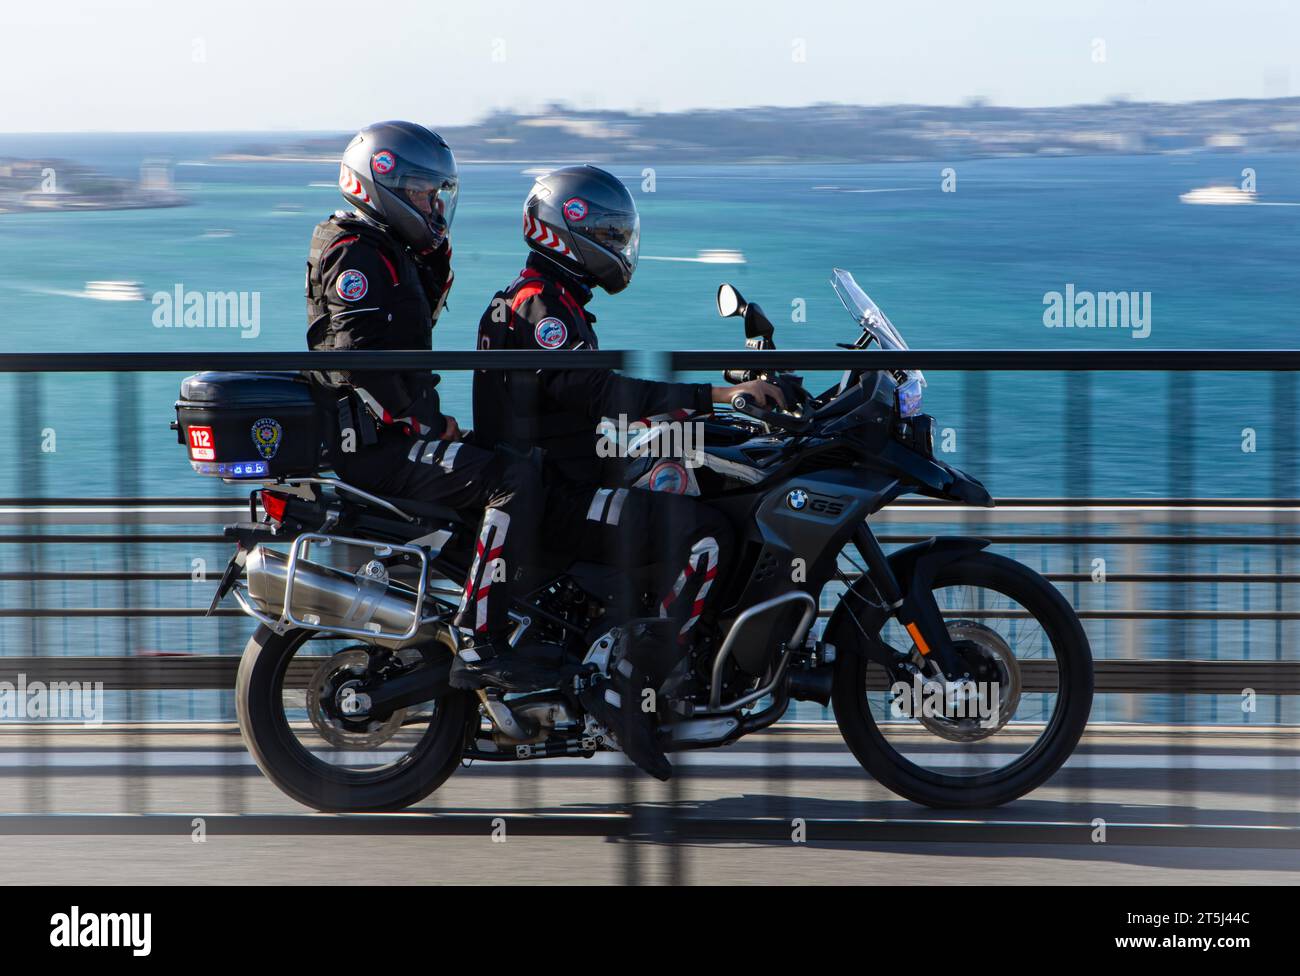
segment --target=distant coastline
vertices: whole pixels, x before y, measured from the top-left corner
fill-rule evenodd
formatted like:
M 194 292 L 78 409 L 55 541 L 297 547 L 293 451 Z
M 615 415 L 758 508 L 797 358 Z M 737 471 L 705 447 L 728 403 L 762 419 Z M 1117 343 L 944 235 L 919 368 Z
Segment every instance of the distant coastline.
M 182 206 L 189 202 L 187 198 L 173 189 L 170 164 L 157 160 L 146 161 L 141 167 L 138 181 L 98 173 L 81 164 L 59 159 L 19 158 L 0 158 L 0 213 L 149 209 Z
M 462 162 L 482 163 L 579 159 L 612 163 L 640 163 L 667 159 L 679 163 L 788 163 L 907 162 L 1031 156 L 1131 155 L 1225 151 L 1300 151 L 1300 98 L 1251 100 L 1241 99 L 1170 104 L 1126 101 L 1044 108 L 1003 107 L 976 102 L 961 106 L 859 106 L 824 104 L 798 108 L 753 108 L 645 114 L 581 110 L 559 104 L 533 115 L 499 111 L 470 126 L 440 126 L 436 119 L 420 119 L 446 137 Z M 341 132 L 335 135 L 265 137 L 236 144 L 214 158 L 224 162 L 336 162 L 353 133 Z

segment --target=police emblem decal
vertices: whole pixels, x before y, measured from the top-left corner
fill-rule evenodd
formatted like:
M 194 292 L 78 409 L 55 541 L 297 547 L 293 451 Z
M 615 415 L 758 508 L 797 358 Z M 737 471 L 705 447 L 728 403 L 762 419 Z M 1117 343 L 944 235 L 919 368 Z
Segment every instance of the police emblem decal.
M 336 282 L 336 291 L 340 298 L 349 302 L 358 301 L 368 293 L 368 281 L 365 275 L 358 270 L 348 269 L 341 273 Z
M 652 469 L 649 475 L 648 484 L 649 490 L 674 494 L 684 494 L 688 486 L 687 470 L 679 463 L 671 460 L 661 462 Z
M 274 418 L 261 418 L 254 423 L 251 429 L 251 436 L 254 444 L 261 458 L 269 461 L 276 455 L 282 439 L 282 427 Z
M 580 222 L 585 218 L 588 212 L 588 206 L 586 202 L 580 198 L 574 197 L 565 202 L 563 208 L 564 215 L 569 221 Z
M 538 345 L 545 349 L 555 349 L 564 345 L 567 340 L 567 328 L 563 322 L 557 318 L 547 317 L 538 322 L 535 328 L 535 339 Z

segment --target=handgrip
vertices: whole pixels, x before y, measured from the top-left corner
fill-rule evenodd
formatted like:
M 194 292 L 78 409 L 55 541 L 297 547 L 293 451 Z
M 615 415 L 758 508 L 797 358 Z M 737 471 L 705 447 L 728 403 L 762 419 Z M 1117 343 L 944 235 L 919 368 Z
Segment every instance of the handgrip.
M 741 393 L 734 396 L 731 401 L 731 405 L 737 412 L 758 420 L 771 426 L 777 427 L 797 433 L 803 433 L 811 428 L 811 423 L 808 419 L 795 417 L 778 411 L 764 408 L 752 403 L 748 395 Z

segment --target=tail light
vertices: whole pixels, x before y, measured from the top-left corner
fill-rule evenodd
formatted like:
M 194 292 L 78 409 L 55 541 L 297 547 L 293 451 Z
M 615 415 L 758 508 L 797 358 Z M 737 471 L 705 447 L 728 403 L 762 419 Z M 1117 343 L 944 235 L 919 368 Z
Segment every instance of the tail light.
M 263 490 L 259 493 L 261 505 L 268 518 L 278 524 L 283 522 L 288 499 L 287 496 L 277 494 L 267 490 Z

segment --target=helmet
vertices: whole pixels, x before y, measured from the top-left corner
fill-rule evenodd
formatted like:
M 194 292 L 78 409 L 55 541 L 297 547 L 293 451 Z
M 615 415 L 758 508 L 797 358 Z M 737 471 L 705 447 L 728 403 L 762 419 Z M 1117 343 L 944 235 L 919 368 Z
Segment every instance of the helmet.
M 420 125 L 404 121 L 387 121 L 366 127 L 351 140 L 342 158 L 339 183 L 344 199 L 364 214 L 382 224 L 418 255 L 440 247 L 446 238 L 454 215 L 458 189 L 458 171 L 453 153 L 442 137 Z
M 639 249 L 639 217 L 634 200 L 622 182 L 606 171 L 589 165 L 557 168 L 536 181 L 525 202 L 523 220 L 527 245 L 592 286 L 597 285 L 612 294 L 623 290 L 630 281 L 637 264 Z

